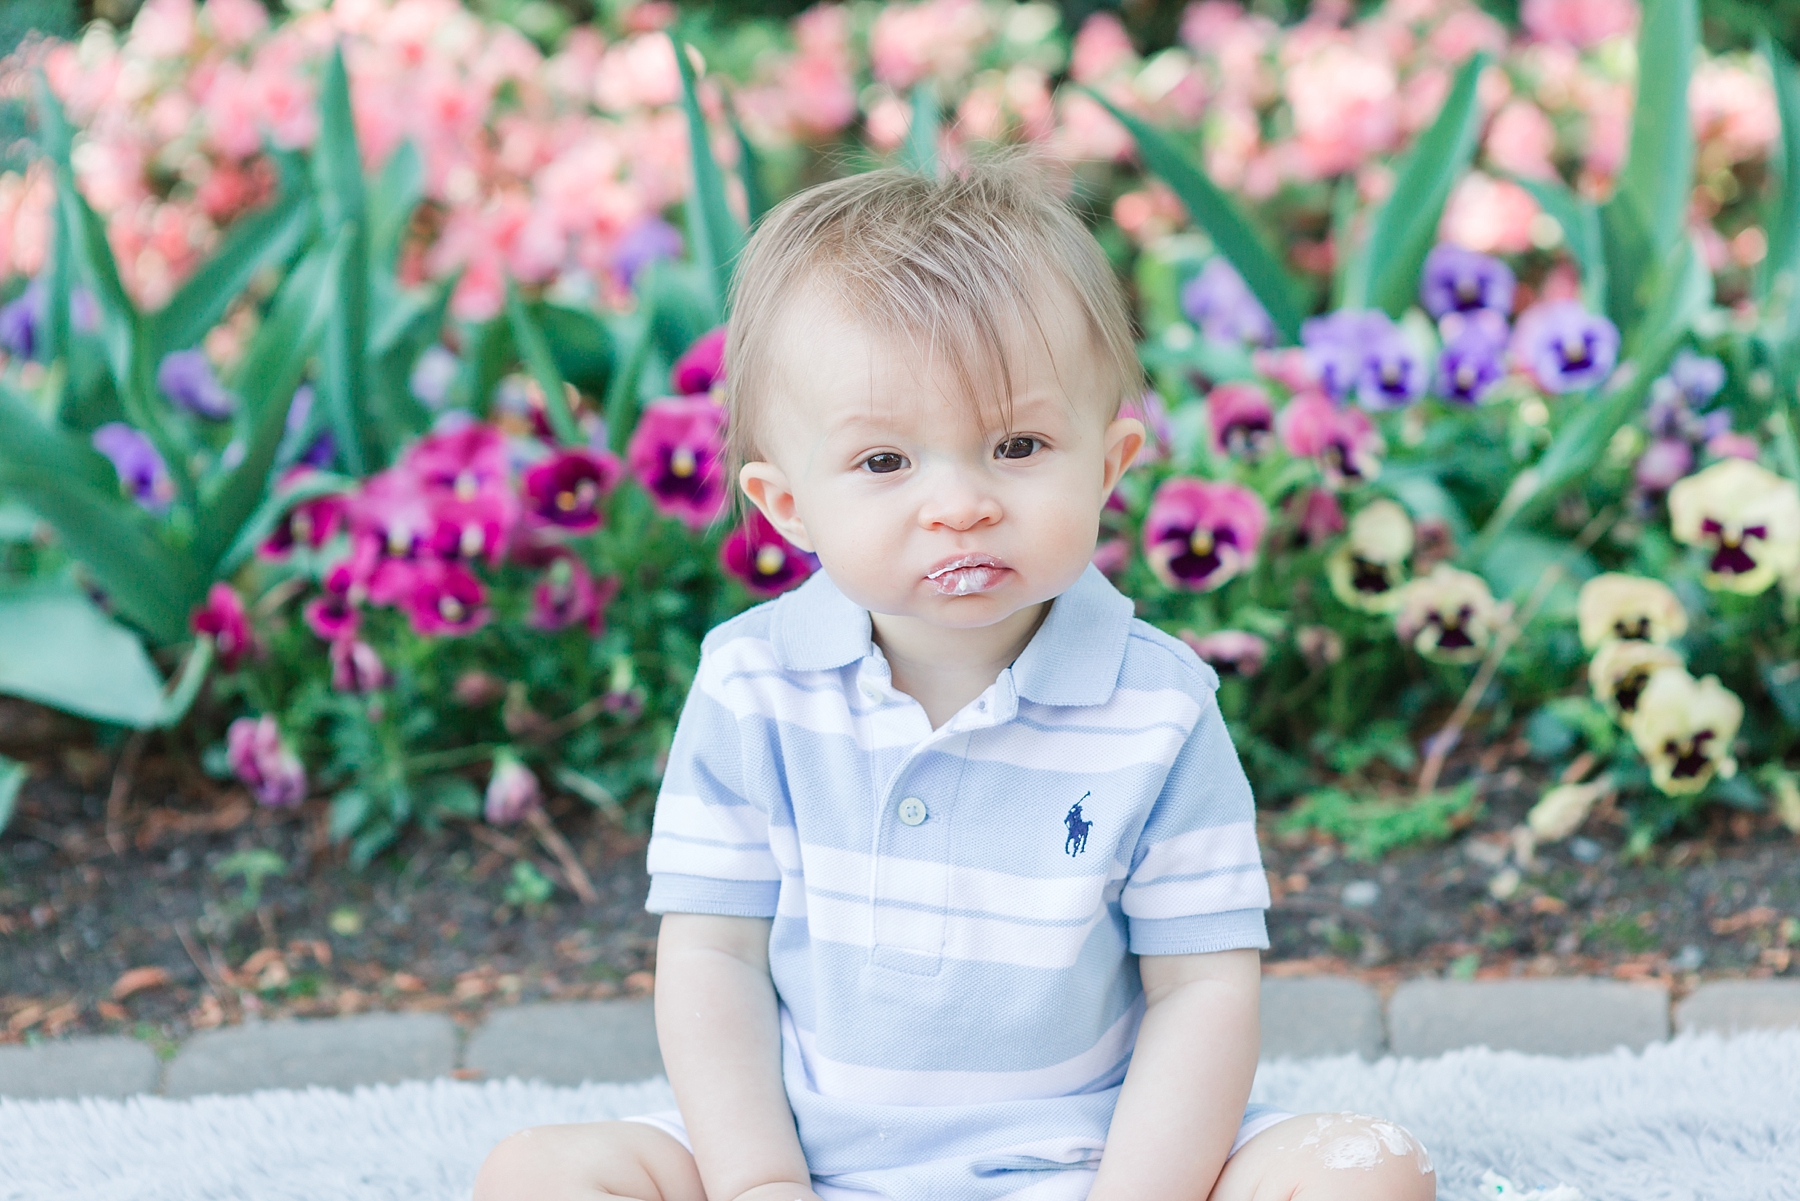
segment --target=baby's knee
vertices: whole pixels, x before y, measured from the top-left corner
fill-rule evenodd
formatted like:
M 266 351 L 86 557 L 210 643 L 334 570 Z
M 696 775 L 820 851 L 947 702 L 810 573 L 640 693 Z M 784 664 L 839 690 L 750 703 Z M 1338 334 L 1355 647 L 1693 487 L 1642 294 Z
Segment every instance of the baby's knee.
M 1434 1168 L 1426 1148 L 1409 1130 L 1395 1123 L 1359 1114 L 1341 1113 L 1310 1115 L 1312 1126 L 1301 1136 L 1299 1148 L 1307 1161 L 1302 1186 L 1295 1191 L 1295 1199 L 1315 1197 L 1340 1201 L 1429 1201 L 1436 1197 Z
M 538 1128 L 527 1128 L 507 1136 L 491 1150 L 478 1171 L 473 1190 L 473 1201 L 511 1201 L 533 1185 L 535 1179 L 545 1168 L 544 1140 Z

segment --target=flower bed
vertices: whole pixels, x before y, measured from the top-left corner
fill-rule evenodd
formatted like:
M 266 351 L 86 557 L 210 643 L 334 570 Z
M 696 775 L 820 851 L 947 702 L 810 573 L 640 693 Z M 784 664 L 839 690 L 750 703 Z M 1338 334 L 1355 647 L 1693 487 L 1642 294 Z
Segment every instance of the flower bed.
M 194 720 L 213 769 L 275 807 L 328 791 L 334 832 L 362 862 L 416 822 L 534 815 L 545 783 L 623 815 L 643 813 L 706 628 L 814 569 L 756 516 L 728 524 L 719 403 L 724 280 L 747 218 L 843 157 L 949 169 L 987 140 L 1030 140 L 1059 162 L 1133 286 L 1150 389 L 1139 403 L 1153 445 L 1116 494 L 1096 562 L 1226 677 L 1220 697 L 1262 796 L 1300 799 L 1287 817 L 1368 849 L 1447 834 L 1480 804 L 1471 782 L 1439 788 L 1447 755 L 1466 732 L 1522 738 L 1565 782 L 1531 814 L 1531 837 L 1561 839 L 1612 797 L 1646 846 L 1712 803 L 1773 811 L 1800 829 L 1800 787 L 1784 765 L 1800 703 L 1790 597 L 1800 586 L 1800 455 L 1789 416 L 1800 374 L 1792 296 L 1800 247 L 1800 83 L 1784 55 L 1710 57 L 1696 46 L 1692 3 L 1526 3 L 1519 31 L 1452 0 L 1396 0 L 1354 22 L 1327 6 L 1287 29 L 1215 0 L 1188 9 L 1179 45 L 1144 60 L 1104 14 L 1065 39 L 1050 8 L 961 0 L 810 10 L 785 30 L 744 29 L 679 54 L 660 5 L 630 8 L 617 29 L 574 29 L 548 50 L 440 0 L 340 0 L 270 28 L 253 0 L 151 0 L 129 32 L 31 48 L 5 77 L 10 95 L 35 94 L 43 159 L 0 183 L 5 222 L 0 484 L 12 640 L 112 658 L 105 695 L 80 673 L 0 675 L 0 688 L 140 729 Z M 1631 100 L 1638 71 L 1683 92 Z

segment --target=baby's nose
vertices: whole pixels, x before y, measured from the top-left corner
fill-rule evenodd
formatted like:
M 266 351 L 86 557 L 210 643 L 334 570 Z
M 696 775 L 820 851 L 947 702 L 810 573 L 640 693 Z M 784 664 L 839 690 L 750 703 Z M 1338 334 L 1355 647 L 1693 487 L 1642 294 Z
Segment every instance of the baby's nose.
M 934 482 L 926 501 L 921 507 L 919 515 L 920 524 L 929 529 L 938 528 L 961 532 L 984 525 L 997 523 L 1001 519 L 1002 509 L 998 499 L 989 489 L 959 472 L 948 472 Z

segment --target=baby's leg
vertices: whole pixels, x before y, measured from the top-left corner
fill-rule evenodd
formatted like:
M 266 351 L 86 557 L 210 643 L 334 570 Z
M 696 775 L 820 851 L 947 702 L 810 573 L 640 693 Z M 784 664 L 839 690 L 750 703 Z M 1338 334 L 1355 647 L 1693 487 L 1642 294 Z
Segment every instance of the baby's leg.
M 1436 1195 L 1435 1174 L 1425 1148 L 1412 1134 L 1396 1124 L 1357 1114 L 1315 1114 L 1292 1117 L 1256 1135 L 1227 1161 L 1209 1201 L 1433 1201 Z
M 602 1201 L 608 1197 L 638 1201 L 705 1201 L 704 1191 L 692 1155 L 670 1134 L 641 1122 L 613 1121 L 609 1122 L 542 1126 L 519 1131 L 500 1142 L 484 1161 L 474 1185 L 473 1201 Z

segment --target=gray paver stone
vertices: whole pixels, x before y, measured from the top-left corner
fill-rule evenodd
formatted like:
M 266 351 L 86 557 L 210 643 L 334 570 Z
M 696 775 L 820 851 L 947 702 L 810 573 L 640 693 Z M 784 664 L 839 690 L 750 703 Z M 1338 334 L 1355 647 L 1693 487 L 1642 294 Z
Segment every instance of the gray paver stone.
M 334 1019 L 278 1021 L 203 1032 L 191 1037 L 169 1066 L 166 1091 L 172 1097 L 244 1092 L 267 1088 L 301 1088 L 314 1085 L 339 1088 L 433 1077 L 451 1072 L 455 1063 L 456 1031 L 452 1020 L 439 1014 L 379 1013 Z
M 575 1084 L 590 1081 L 636 1081 L 662 1074 L 663 1066 L 656 1037 L 652 1001 L 642 1000 L 526 1004 L 494 1011 L 470 1037 L 464 1064 L 491 1079 L 516 1076 L 556 1084 Z
M 1703 984 L 1676 1007 L 1676 1026 L 1678 1030 L 1713 1031 L 1724 1033 L 1740 1030 L 1800 1027 L 1800 980 L 1725 980 Z
M 1261 988 L 1261 1058 L 1293 1057 L 1298 1058 L 1355 1053 L 1371 1060 L 1380 1055 L 1384 1042 L 1381 1003 L 1375 990 L 1357 980 L 1335 977 L 1263 977 Z
M 1660 988 L 1605 979 L 1558 979 L 1482 981 L 1413 980 L 1400 986 L 1389 1001 L 1388 1024 L 1391 1051 L 1398 1055 L 1429 1056 L 1460 1047 L 1483 1045 L 1496 1049 L 1560 1055 L 1596 1054 L 1622 1045 L 1636 1049 L 1669 1036 L 1668 995 Z
M 86 1096 L 118 1098 L 155 1091 L 160 1065 L 154 1051 L 145 1043 L 126 1037 L 91 1037 L 26 1046 L 0 1047 L 0 1096 L 17 1099 L 73 1098 Z

